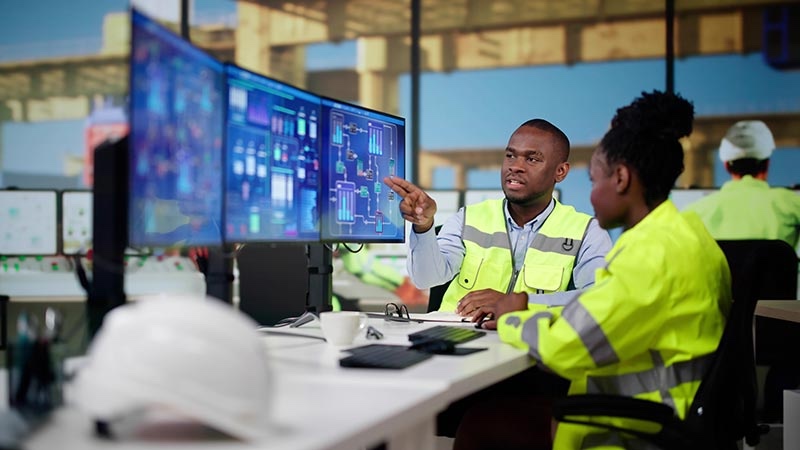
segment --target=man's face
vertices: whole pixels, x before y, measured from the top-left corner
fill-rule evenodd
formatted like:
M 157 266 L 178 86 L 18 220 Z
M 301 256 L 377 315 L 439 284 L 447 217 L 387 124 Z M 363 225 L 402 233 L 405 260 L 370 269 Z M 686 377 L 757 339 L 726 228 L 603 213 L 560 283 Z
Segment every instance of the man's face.
M 501 184 L 506 197 L 509 202 L 523 205 L 531 204 L 538 199 L 551 197 L 556 183 L 562 181 L 569 171 L 569 164 L 563 160 L 564 154 L 558 149 L 556 140 L 551 133 L 529 126 L 524 126 L 517 129 L 512 135 L 507 146 L 501 172 Z

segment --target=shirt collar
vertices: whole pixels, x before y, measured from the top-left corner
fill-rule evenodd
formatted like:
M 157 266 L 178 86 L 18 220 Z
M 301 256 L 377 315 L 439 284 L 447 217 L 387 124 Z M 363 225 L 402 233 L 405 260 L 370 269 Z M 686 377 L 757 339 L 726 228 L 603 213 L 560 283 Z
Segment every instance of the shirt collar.
M 727 181 L 723 184 L 722 189 L 731 189 L 739 186 L 743 187 L 769 189 L 769 184 L 765 181 L 755 178 L 750 175 L 744 175 L 741 179 L 737 180 L 731 180 Z
M 511 216 L 508 207 L 508 200 L 504 198 L 504 212 L 506 219 L 508 229 L 523 229 L 529 226 L 533 229 L 537 229 L 540 228 L 544 221 L 555 208 L 555 199 L 551 199 L 551 201 L 544 210 L 530 221 L 521 226 L 517 225 Z

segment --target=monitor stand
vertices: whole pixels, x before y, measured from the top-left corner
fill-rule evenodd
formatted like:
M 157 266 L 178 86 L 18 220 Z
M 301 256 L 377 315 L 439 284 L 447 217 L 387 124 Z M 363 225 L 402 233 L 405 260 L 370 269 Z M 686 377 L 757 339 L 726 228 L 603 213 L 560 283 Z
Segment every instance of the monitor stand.
M 305 311 L 317 313 L 331 310 L 332 275 L 332 252 L 322 244 L 276 243 L 272 244 L 248 243 L 237 254 L 239 273 L 239 309 L 251 317 L 261 325 L 271 326 L 284 319 L 301 316 Z
M 233 283 L 234 279 L 233 266 L 233 260 L 234 246 L 227 244 L 219 249 L 209 249 L 207 263 L 205 273 L 207 295 L 218 299 L 229 304 L 233 304 Z
M 105 141 L 95 149 L 94 157 L 93 216 L 93 264 L 92 277 L 87 302 L 88 332 L 91 340 L 101 326 L 104 317 L 110 310 L 125 303 L 126 299 L 124 288 L 124 253 L 128 240 L 128 136 L 116 141 Z
M 309 280 L 308 284 L 309 288 L 306 311 L 318 313 L 332 310 L 332 276 L 333 272 L 332 255 L 332 251 L 325 244 L 319 243 L 307 244 L 308 268 Z

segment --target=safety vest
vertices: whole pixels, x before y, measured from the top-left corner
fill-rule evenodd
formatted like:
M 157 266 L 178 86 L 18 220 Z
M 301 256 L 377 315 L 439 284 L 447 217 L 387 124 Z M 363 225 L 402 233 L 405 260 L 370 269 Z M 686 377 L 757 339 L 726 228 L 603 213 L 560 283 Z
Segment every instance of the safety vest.
M 780 239 L 790 244 L 793 248 L 797 248 L 800 229 L 800 197 L 790 190 L 782 188 L 771 188 L 768 183 L 748 175 L 739 180 L 732 180 L 725 183 L 718 192 L 709 195 L 689 205 L 685 209 L 697 213 L 713 237 L 718 240 L 765 239 Z
M 673 407 L 679 417 L 685 417 L 721 338 L 731 300 L 730 273 L 725 256 L 694 213 L 681 214 L 669 200 L 655 209 L 636 225 L 622 234 L 606 257 L 606 267 L 597 270 L 594 285 L 582 293 L 576 291 L 575 297 L 561 310 L 511 312 L 498 318 L 498 334 L 503 341 L 524 349 L 538 362 L 571 382 L 569 394 L 591 393 L 621 395 L 663 403 Z M 620 447 L 637 448 L 624 436 L 601 428 L 559 423 L 553 449 L 612 448 Z M 620 419 L 606 419 L 629 428 L 638 423 Z
M 577 212 L 573 207 L 560 204 L 556 199 L 554 208 L 532 240 L 526 252 L 523 266 L 516 273 L 513 266 L 513 256 L 506 223 L 504 199 L 486 201 L 466 207 L 462 237 L 465 248 L 465 255 L 459 271 L 449 286 L 443 298 L 439 311 L 454 311 L 458 301 L 471 291 L 490 288 L 502 292 L 547 293 L 568 290 L 576 257 L 592 216 Z
M 404 282 L 404 275 L 396 269 L 390 265 L 382 262 L 372 254 L 369 248 L 364 248 L 358 252 L 352 252 L 346 249 L 340 252 L 340 256 L 344 264 L 345 269 L 365 283 L 381 287 L 388 290 L 393 291 Z

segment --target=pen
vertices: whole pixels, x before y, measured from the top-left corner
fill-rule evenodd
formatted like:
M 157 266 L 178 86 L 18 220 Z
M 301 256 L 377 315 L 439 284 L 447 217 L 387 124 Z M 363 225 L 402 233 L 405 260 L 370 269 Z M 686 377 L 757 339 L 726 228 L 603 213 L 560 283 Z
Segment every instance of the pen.
M 475 328 L 480 329 L 484 328 L 483 327 L 483 323 L 489 321 L 493 319 L 493 314 L 489 313 L 483 317 L 475 324 Z

